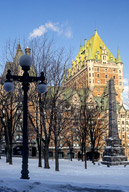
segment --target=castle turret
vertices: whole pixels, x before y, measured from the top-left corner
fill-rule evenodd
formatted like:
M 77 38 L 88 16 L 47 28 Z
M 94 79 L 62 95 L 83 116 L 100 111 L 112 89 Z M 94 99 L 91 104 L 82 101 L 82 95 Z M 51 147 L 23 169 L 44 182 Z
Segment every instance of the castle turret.
M 25 50 L 26 55 L 30 55 L 31 51 L 31 50 L 27 45 L 27 48 Z
M 121 100 L 120 104 L 122 105 L 123 98 L 122 93 L 124 89 L 123 80 L 123 64 L 120 54 L 119 48 L 118 47 L 117 54 L 116 63 L 118 68 L 119 80 L 119 88 L 121 95 L 120 93 Z
M 121 58 L 120 53 L 118 48 L 117 53 L 116 63 L 122 63 L 122 62 Z

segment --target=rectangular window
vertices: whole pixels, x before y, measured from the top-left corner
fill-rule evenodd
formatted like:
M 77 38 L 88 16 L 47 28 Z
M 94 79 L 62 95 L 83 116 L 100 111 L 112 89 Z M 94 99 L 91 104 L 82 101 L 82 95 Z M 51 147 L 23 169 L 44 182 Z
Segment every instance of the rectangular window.
M 103 56 L 103 60 L 106 60 L 106 56 Z
M 106 78 L 109 76 L 105 75 L 105 79 Z
M 99 68 L 97 68 L 97 72 L 99 72 Z
M 100 77 L 98 73 L 97 75 L 98 79 Z

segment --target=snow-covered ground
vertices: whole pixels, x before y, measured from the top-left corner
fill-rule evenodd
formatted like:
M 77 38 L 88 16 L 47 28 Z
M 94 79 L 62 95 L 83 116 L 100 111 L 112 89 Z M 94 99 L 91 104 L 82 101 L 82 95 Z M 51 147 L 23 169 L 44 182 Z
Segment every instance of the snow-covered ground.
M 111 191 L 116 192 L 129 192 L 129 166 L 123 167 L 125 166 L 116 166 L 108 167 L 104 165 L 98 165 L 98 162 L 94 165 L 88 161 L 88 169 L 84 169 L 84 162 L 73 160 L 72 162 L 69 160 L 60 160 L 60 172 L 55 172 L 54 160 L 50 160 L 50 168 L 49 170 L 42 168 L 38 168 L 38 159 L 29 159 L 29 173 L 30 179 L 28 180 L 20 179 L 21 173 L 21 158 L 13 158 L 13 165 L 8 165 L 10 164 L 5 163 L 5 156 L 0 161 L 0 192 L 78 192 L 76 191 L 85 192 L 107 192 Z

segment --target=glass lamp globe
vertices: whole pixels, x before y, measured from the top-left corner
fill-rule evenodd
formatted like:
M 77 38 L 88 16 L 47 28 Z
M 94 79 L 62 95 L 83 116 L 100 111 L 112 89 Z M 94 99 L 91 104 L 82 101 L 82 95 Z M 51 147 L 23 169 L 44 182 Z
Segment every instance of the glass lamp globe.
M 28 55 L 22 55 L 19 60 L 20 66 L 23 67 L 30 67 L 32 63 L 32 60 L 30 56 Z
M 10 81 L 5 81 L 4 85 L 3 86 L 4 90 L 7 92 L 12 92 L 14 88 L 14 84 Z
M 38 89 L 37 87 L 39 93 L 43 93 L 47 92 L 47 85 L 43 83 L 39 83 L 38 85 Z

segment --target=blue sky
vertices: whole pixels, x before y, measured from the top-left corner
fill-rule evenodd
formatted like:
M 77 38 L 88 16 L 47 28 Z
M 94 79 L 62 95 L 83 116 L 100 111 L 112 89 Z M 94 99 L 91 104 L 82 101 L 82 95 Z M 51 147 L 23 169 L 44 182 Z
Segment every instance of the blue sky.
M 111 52 L 116 58 L 117 52 L 117 48 L 119 47 L 120 52 L 122 60 L 124 64 L 124 77 L 125 79 L 129 77 L 129 72 L 128 68 L 129 64 L 129 0 L 106 0 L 108 1 L 100 0 L 24 0 L 20 1 L 16 0 L 0 0 L 0 27 L 1 25 L 0 34 L 0 57 L 4 46 L 8 39 L 15 39 L 20 37 L 21 41 L 24 39 L 28 40 L 28 44 L 31 38 L 36 38 L 36 36 L 43 35 L 48 32 L 50 38 L 56 39 L 57 46 L 62 47 L 64 46 L 67 49 L 72 48 L 73 52 L 73 61 L 79 50 L 80 44 L 80 41 L 83 46 L 84 38 L 88 39 L 94 34 L 95 26 L 97 27 L 97 31 L 99 35 Z

